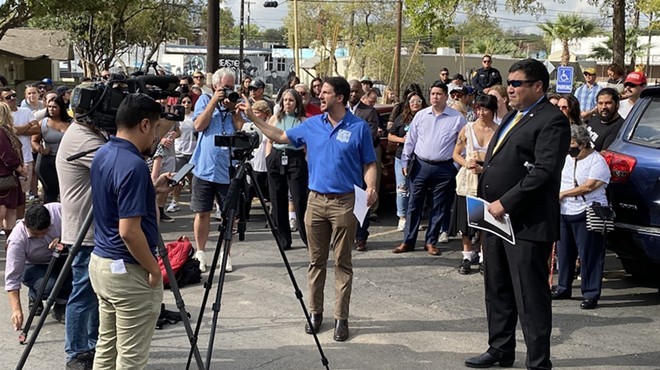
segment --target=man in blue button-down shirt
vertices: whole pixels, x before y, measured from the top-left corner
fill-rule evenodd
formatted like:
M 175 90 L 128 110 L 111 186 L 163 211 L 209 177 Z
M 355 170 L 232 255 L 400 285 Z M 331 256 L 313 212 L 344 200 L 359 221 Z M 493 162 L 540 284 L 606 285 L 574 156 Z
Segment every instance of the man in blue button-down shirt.
M 425 199 L 430 187 L 429 224 L 425 238 L 425 249 L 432 255 L 439 255 L 440 251 L 435 246 L 439 239 L 444 243 L 448 242 L 447 233 L 449 226 L 451 206 L 455 190 L 455 178 L 457 170 L 453 163 L 452 154 L 459 132 L 466 124 L 465 118 L 457 111 L 447 106 L 447 85 L 437 80 L 432 86 L 430 92 L 430 100 L 431 106 L 418 112 L 411 122 L 401 157 L 404 174 L 410 177 L 410 196 L 406 219 L 403 242 L 392 251 L 396 253 L 404 253 L 414 249 Z

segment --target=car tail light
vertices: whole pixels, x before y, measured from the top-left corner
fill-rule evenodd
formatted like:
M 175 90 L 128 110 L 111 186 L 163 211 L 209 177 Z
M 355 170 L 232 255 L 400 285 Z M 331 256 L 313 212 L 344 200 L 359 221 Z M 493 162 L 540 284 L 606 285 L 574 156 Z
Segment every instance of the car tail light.
M 630 156 L 611 151 L 604 151 L 603 155 L 611 171 L 611 183 L 626 183 L 629 179 L 637 161 L 635 157 Z

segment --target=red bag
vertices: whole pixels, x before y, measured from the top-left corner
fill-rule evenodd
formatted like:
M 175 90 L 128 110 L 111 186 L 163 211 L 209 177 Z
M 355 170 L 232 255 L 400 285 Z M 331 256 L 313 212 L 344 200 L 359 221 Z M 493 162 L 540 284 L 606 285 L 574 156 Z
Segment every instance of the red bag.
M 171 242 L 166 244 L 167 254 L 175 276 L 181 269 L 193 252 L 193 247 L 187 236 L 181 236 L 177 241 Z M 165 285 L 169 284 L 169 277 L 168 277 L 161 257 L 158 261 L 163 278 L 163 282 Z

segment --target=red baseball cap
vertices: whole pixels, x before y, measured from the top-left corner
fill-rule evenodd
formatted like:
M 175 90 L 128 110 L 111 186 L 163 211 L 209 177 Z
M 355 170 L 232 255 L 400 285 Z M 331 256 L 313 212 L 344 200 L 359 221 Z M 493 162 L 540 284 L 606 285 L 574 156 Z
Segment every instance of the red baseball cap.
M 628 84 L 637 85 L 643 85 L 647 84 L 647 80 L 645 75 L 643 74 L 645 73 L 635 71 L 628 74 L 625 80 L 624 85 L 624 86 Z

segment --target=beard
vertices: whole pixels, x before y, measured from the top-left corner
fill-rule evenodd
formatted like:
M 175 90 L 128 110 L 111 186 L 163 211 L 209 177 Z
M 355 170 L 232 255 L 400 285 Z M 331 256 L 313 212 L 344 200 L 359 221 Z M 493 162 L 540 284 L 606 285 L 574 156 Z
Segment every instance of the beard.
M 609 122 L 612 120 L 613 120 L 617 113 L 617 111 L 611 111 L 608 109 L 604 109 L 598 113 L 602 122 Z

